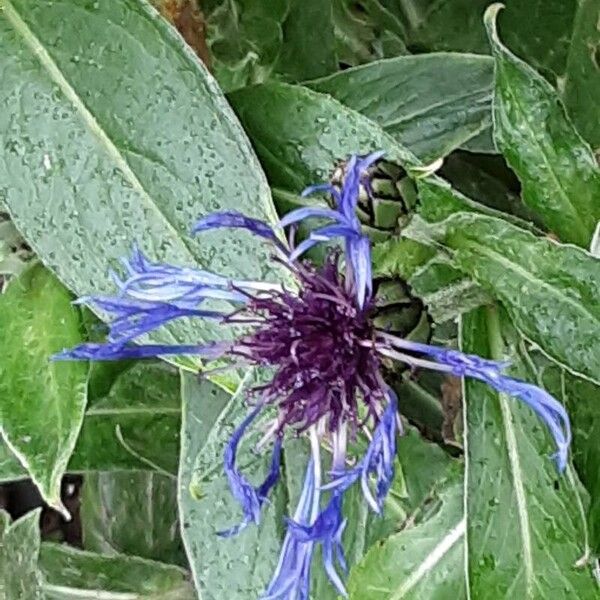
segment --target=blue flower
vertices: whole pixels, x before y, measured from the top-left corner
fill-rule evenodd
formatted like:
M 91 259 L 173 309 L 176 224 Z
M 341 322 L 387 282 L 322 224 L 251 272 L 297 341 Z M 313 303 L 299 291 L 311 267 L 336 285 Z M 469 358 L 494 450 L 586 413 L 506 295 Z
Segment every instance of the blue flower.
M 382 360 L 391 358 L 411 365 L 478 380 L 527 404 L 547 427 L 557 446 L 556 465 L 561 472 L 566 466 L 571 438 L 570 420 L 563 406 L 542 389 L 504 374 L 508 364 L 449 349 L 398 338 L 374 327 L 370 243 L 362 232 L 356 209 L 361 188 L 371 195 L 368 168 L 382 156 L 381 152 L 362 157 L 352 156 L 348 162 L 341 185 L 326 184 L 306 189 L 305 194 L 323 190 L 331 193 L 334 208 L 304 207 L 285 215 L 275 227 L 232 211 L 204 216 L 193 229 L 197 233 L 220 227 L 244 229 L 270 243 L 298 282 L 292 291 L 279 284 L 233 280 L 204 270 L 152 262 L 135 246 L 129 259 L 123 261 L 124 274 L 112 274 L 118 291 L 114 297 L 92 296 L 80 299 L 110 317 L 107 344 L 87 343 L 56 355 L 59 360 L 138 358 L 192 353 L 206 359 L 231 358 L 234 365 L 267 366 L 272 370 L 271 380 L 248 391 L 256 404 L 232 434 L 224 450 L 223 467 L 231 493 L 243 512 L 241 522 L 218 534 L 231 537 L 259 520 L 270 493 L 280 478 L 282 444 L 288 431 L 298 435 L 307 432 L 311 443 L 311 454 L 298 507 L 288 522 L 278 566 L 262 600 L 309 600 L 310 572 L 315 546 L 321 545 L 325 571 L 339 594 L 346 595 L 343 577 L 347 567 L 342 544 L 345 525 L 343 496 L 351 486 L 360 485 L 366 502 L 374 512 L 381 514 L 393 481 L 396 440 L 399 430 L 398 399 L 383 379 Z M 162 344 L 136 345 L 143 336 L 179 318 L 211 319 L 226 326 L 242 322 L 247 329 L 233 341 L 171 346 Z M 270 465 L 264 480 L 255 486 L 239 469 L 237 457 L 241 441 L 268 404 L 277 413 L 259 444 L 273 443 Z M 340 251 L 329 251 L 323 266 L 317 267 L 299 259 L 311 246 L 336 239 L 344 241 L 344 262 L 340 262 Z M 280 229 L 311 220 L 324 221 L 297 246 L 280 240 Z M 354 466 L 347 467 L 347 442 L 365 428 L 370 438 L 366 451 Z M 322 483 L 320 445 L 325 439 L 333 448 L 330 482 Z

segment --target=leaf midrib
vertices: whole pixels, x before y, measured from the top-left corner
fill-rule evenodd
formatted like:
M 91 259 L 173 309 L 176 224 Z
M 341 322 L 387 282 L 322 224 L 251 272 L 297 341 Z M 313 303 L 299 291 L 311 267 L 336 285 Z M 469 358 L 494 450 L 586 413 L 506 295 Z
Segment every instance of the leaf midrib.
M 144 201 L 159 215 L 166 226 L 173 233 L 175 238 L 180 240 L 195 262 L 196 258 L 187 241 L 182 237 L 177 229 L 158 205 L 143 185 L 117 146 L 85 104 L 40 40 L 33 32 L 9 0 L 0 0 L 1 13 L 6 19 L 45 69 L 51 79 L 55 83 L 82 118 L 84 124 L 87 128 L 100 142 L 130 185 L 139 193 Z
M 521 557 L 524 565 L 526 592 L 526 598 L 533 598 L 533 592 L 537 584 L 534 575 L 534 566 L 531 533 L 531 525 L 529 519 L 527 498 L 525 492 L 523 472 L 520 459 L 516 433 L 512 420 L 512 414 L 508 402 L 509 402 L 507 394 L 498 393 L 498 397 L 502 418 L 502 423 L 505 435 L 507 453 L 510 465 L 510 474 L 513 484 L 513 489 L 517 512 L 522 549 Z M 488 340 L 491 358 L 497 360 L 504 359 L 503 342 L 498 312 L 495 307 L 488 307 L 486 313 Z
M 440 541 L 428 554 L 420 563 L 419 565 L 388 600 L 400 600 L 413 590 L 418 583 L 442 560 L 463 537 L 466 531 L 466 519 L 463 517 Z

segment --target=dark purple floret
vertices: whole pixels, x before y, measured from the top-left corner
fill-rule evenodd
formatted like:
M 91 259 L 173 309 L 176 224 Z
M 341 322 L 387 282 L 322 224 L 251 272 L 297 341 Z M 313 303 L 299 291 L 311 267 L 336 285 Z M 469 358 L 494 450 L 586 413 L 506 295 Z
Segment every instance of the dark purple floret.
M 300 284 L 298 292 L 274 291 L 252 297 L 246 308 L 232 320 L 252 320 L 256 325 L 254 331 L 240 340 L 233 350 L 258 365 L 269 365 L 275 367 L 275 374 L 268 384 L 255 389 L 265 401 L 277 404 L 280 408 L 279 427 L 291 425 L 302 431 L 326 417 L 327 428 L 334 432 L 342 422 L 350 422 L 357 426 L 361 417 L 375 417 L 381 412 L 377 410 L 384 396 L 379 374 L 380 359 L 373 347 L 363 342 L 374 340 L 375 332 L 371 317 L 373 303 L 367 302 L 362 309 L 358 308 L 354 293 L 346 289 L 344 277 L 339 271 L 337 254 L 331 254 L 321 269 L 304 264 L 293 267 Z M 358 405 L 361 400 L 366 404 L 366 412 L 359 412 Z

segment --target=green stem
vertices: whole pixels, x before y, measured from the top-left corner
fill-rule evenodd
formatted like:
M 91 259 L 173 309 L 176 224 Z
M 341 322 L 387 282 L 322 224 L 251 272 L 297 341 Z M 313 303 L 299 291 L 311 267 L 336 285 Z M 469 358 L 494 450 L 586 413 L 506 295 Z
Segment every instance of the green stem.
M 500 320 L 497 307 L 492 305 L 485 307 L 487 318 L 488 339 L 490 356 L 489 358 L 496 360 L 501 360 L 504 355 L 504 341 L 502 336 Z

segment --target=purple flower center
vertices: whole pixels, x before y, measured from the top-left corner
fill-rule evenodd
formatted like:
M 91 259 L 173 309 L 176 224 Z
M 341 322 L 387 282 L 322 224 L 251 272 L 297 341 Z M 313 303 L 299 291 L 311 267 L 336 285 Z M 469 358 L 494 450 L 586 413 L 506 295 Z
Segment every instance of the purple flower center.
M 263 401 L 277 403 L 280 409 L 279 426 L 293 425 L 301 432 L 324 418 L 328 429 L 334 432 L 343 421 L 358 425 L 360 417 L 377 417 L 377 407 L 385 397 L 379 374 L 380 360 L 373 345 L 365 345 L 365 341 L 375 342 L 375 331 L 372 321 L 373 303 L 369 301 L 360 309 L 357 304 L 355 292 L 346 289 L 344 277 L 338 268 L 338 254 L 330 254 L 322 268 L 318 269 L 306 264 L 297 264 L 292 268 L 300 283 L 298 292 L 272 291 L 253 296 L 245 309 L 231 320 L 255 324 L 253 332 L 242 338 L 234 347 L 233 353 L 241 355 L 258 365 L 275 367 L 274 376 L 268 384 L 254 389 L 254 393 L 262 396 Z M 366 415 L 358 410 L 358 403 L 361 399 L 366 404 Z

